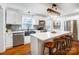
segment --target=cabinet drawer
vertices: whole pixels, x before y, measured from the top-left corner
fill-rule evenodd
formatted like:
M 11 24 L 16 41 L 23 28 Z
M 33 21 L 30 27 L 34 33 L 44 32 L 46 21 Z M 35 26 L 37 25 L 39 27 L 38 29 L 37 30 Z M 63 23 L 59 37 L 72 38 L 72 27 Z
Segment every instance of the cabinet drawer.
M 5 42 L 6 46 L 5 44 L 6 48 L 6 49 L 14 47 L 13 46 L 13 37 L 12 33 L 6 33 L 6 38 Z

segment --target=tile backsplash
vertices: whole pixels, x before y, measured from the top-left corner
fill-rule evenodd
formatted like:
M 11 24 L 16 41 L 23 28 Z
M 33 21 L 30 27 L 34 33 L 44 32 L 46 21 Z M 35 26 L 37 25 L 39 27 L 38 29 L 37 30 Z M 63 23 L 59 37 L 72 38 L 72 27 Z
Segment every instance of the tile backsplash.
M 12 28 L 11 26 L 12 31 L 20 30 L 21 29 L 21 25 L 12 25 Z
M 16 31 L 21 29 L 21 25 L 17 25 L 7 24 L 6 27 L 7 30 Z

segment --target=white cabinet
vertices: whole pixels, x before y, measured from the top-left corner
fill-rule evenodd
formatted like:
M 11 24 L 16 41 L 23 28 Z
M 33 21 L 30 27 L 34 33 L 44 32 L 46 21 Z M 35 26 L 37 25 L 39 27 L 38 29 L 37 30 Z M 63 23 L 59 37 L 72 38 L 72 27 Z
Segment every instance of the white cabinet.
M 24 39 L 24 44 L 26 44 L 30 43 L 30 36 L 25 36 Z
M 14 10 L 10 9 L 12 10 L 8 9 L 7 8 L 6 15 L 6 23 L 9 24 L 21 24 L 22 20 L 21 22 L 22 18 L 21 20 L 21 15 L 18 11 Z
M 14 24 L 14 22 L 15 16 L 13 11 L 9 10 L 7 10 L 6 13 L 6 23 L 9 24 Z
M 13 36 L 11 32 L 9 33 L 8 31 L 6 34 L 5 46 L 6 44 L 6 49 L 14 47 L 13 46 Z
M 20 18 L 22 18 L 21 14 L 17 13 L 16 12 L 16 17 L 15 24 L 21 24 L 22 23 L 22 19 Z

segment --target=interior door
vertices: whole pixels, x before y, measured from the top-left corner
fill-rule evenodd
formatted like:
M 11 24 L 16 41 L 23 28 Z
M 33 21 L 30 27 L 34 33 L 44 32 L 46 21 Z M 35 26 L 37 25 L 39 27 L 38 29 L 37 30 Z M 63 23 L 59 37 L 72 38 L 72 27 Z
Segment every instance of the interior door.
M 78 30 L 77 35 L 78 33 L 77 37 L 78 35 L 78 41 L 79 39 L 79 20 L 77 20 L 77 32 Z
M 77 20 L 73 20 L 73 37 L 76 41 L 78 39 L 78 35 L 77 24 Z
M 64 29 L 65 31 L 69 31 L 73 33 L 73 37 L 74 39 L 78 39 L 78 29 L 77 31 L 78 28 L 77 23 L 78 25 L 77 20 L 72 20 L 73 24 L 72 25 L 70 19 L 69 21 L 65 21 L 64 24 Z M 72 29 L 72 30 L 71 31 L 71 29 Z
M 65 21 L 64 24 L 64 30 L 67 31 L 71 31 L 71 21 Z

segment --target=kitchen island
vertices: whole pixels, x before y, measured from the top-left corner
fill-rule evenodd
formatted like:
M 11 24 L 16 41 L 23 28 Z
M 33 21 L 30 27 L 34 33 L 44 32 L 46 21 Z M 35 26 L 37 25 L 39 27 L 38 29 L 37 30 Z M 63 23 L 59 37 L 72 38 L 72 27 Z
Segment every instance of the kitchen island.
M 42 55 L 43 53 L 43 49 L 44 45 L 43 47 L 45 41 L 52 40 L 54 39 L 52 38 L 55 38 L 65 34 L 70 34 L 70 32 L 66 31 L 57 31 L 56 33 L 52 32 L 45 32 L 39 33 L 31 34 L 31 54 L 34 55 Z

